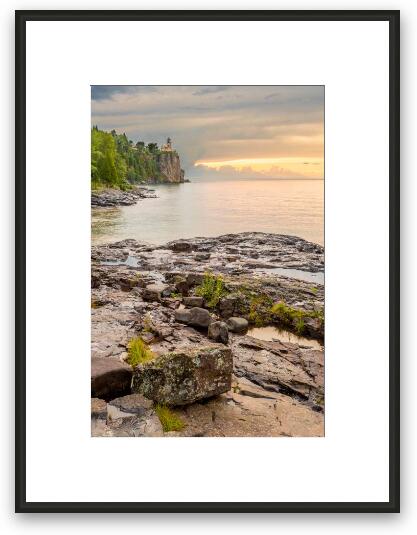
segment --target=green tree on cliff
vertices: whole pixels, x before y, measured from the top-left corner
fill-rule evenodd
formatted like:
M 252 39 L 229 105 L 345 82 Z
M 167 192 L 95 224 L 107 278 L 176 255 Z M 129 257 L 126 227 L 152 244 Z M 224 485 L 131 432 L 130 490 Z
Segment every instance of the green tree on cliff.
M 91 134 L 91 176 L 92 188 L 106 187 L 127 188 L 130 184 L 143 183 L 150 181 L 159 181 L 160 175 L 158 170 L 157 157 L 159 152 L 157 143 L 149 143 L 146 147 L 144 141 L 138 141 L 135 146 L 132 141 L 128 139 L 125 133 L 118 135 L 114 129 L 109 133 L 98 129 L 97 125 L 92 127 Z

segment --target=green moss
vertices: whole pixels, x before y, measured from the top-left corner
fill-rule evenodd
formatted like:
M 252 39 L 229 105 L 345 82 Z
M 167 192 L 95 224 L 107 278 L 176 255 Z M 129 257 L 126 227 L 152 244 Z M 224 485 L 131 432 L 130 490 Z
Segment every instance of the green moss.
M 128 357 L 125 361 L 134 368 L 139 364 L 144 364 L 142 363 L 148 362 L 154 359 L 155 357 L 154 353 L 150 350 L 146 343 L 140 338 L 134 338 L 129 341 L 128 346 Z
M 211 273 L 206 273 L 204 277 L 201 285 L 196 288 L 195 294 L 204 298 L 205 303 L 207 307 L 212 308 L 216 307 L 221 298 L 228 294 L 225 285 L 223 277 L 215 275 Z
M 155 411 L 161 423 L 164 432 L 177 431 L 181 431 L 185 425 L 181 418 L 172 411 L 167 407 L 163 405 L 157 404 L 155 407 Z
M 294 328 L 297 334 L 303 334 L 305 327 L 305 318 L 318 318 L 322 326 L 324 323 L 324 313 L 323 309 L 319 310 L 308 311 L 297 309 L 287 305 L 283 302 L 280 302 L 273 305 L 271 308 L 272 319 L 279 324 L 285 327 Z

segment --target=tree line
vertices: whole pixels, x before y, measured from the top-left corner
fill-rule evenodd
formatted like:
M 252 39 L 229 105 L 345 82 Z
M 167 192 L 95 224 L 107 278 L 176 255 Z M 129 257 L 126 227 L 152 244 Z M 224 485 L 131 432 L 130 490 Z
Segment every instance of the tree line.
M 160 178 L 157 162 L 157 156 L 161 152 L 156 142 L 147 144 L 140 140 L 135 144 L 127 138 L 126 134 L 117 134 L 115 130 L 108 132 L 99 129 L 94 125 L 91 130 L 91 181 L 92 189 L 97 189 L 103 187 L 109 187 L 127 189 L 133 184 L 151 182 L 158 182 Z

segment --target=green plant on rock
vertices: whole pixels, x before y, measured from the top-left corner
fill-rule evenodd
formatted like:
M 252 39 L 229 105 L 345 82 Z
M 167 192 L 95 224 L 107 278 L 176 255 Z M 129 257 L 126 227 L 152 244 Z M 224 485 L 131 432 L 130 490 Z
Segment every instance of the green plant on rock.
M 205 303 L 207 307 L 212 308 L 216 307 L 221 298 L 228 294 L 226 289 L 223 277 L 219 275 L 217 276 L 211 273 L 206 273 L 200 286 L 196 288 L 195 294 L 204 298 Z
M 271 320 L 271 311 L 272 299 L 268 295 L 264 294 L 260 294 L 251 298 L 250 302 L 250 306 L 248 318 L 249 322 L 257 327 L 261 327 L 267 325 Z
M 165 405 L 157 404 L 155 407 L 155 411 L 161 423 L 164 432 L 177 431 L 181 431 L 185 425 L 181 418 Z
M 138 365 L 151 361 L 155 358 L 155 354 L 151 351 L 147 345 L 141 338 L 137 337 L 130 340 L 128 344 L 128 356 L 126 360 L 127 363 L 134 368 Z
M 297 334 L 301 335 L 304 332 L 305 324 L 304 320 L 301 314 L 297 319 L 295 326 L 295 331 L 296 329 Z
M 96 300 L 92 298 L 91 301 L 91 307 L 92 309 L 96 309 L 100 307 L 101 306 L 99 302 Z
M 297 316 L 300 317 L 299 313 L 301 312 L 287 305 L 283 302 L 275 303 L 271 308 L 271 313 L 274 319 L 284 326 L 289 327 L 293 326 L 293 321 Z

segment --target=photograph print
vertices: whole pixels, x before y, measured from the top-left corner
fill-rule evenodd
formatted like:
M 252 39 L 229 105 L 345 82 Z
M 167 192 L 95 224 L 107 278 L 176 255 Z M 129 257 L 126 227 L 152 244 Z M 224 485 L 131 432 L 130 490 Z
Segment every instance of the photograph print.
M 324 367 L 324 130 L 325 86 L 105 86 L 91 86 L 91 436 L 104 437 L 323 437 L 325 412 Z

